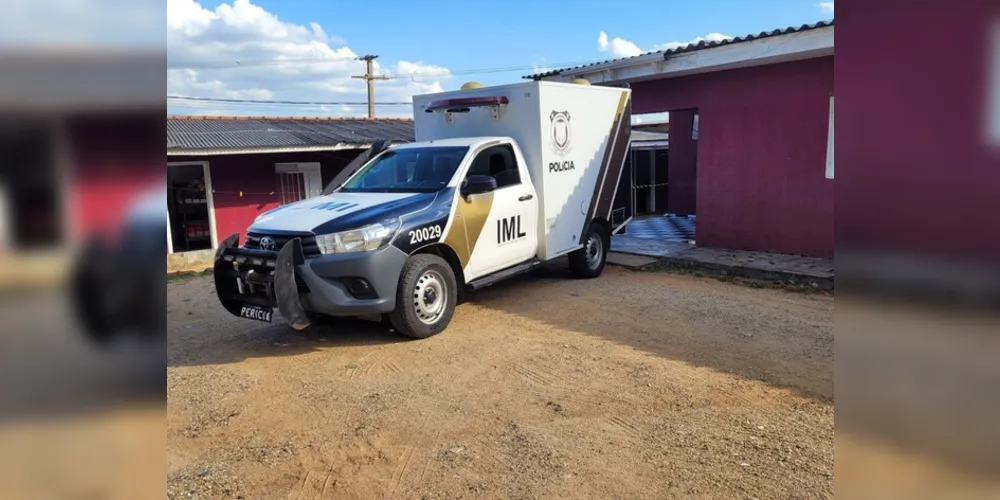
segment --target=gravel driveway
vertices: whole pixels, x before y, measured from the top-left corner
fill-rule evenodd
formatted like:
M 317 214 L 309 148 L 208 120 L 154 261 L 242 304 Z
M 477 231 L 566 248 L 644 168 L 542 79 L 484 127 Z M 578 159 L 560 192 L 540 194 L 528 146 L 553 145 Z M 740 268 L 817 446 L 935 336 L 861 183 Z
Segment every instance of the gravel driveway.
M 210 277 L 197 277 L 169 283 L 168 412 L 168 486 L 170 498 L 312 499 L 603 498 L 832 498 L 834 457 L 833 358 L 833 297 L 754 288 L 689 276 L 634 272 L 610 266 L 599 280 L 575 281 L 557 266 L 472 294 L 444 334 L 415 342 L 363 321 L 338 321 L 297 332 L 279 323 L 269 325 L 231 317 L 217 304 Z

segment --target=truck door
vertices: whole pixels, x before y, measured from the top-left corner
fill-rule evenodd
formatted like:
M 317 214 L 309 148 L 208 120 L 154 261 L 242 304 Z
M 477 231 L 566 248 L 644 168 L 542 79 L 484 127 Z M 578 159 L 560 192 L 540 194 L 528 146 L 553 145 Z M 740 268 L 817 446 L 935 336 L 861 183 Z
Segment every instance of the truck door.
M 537 234 L 538 200 L 525 168 L 518 163 L 511 144 L 502 144 L 481 150 L 474 159 L 466 175 L 488 175 L 497 180 L 497 189 L 493 194 L 493 201 L 483 229 L 474 245 L 466 271 L 466 279 L 473 279 L 521 263 L 534 257 L 537 252 Z

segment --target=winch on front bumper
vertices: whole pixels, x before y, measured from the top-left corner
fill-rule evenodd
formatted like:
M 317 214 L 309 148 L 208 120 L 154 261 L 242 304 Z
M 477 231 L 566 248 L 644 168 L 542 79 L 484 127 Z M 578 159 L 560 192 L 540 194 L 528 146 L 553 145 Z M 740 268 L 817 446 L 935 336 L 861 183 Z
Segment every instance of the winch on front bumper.
M 220 244 L 215 256 L 214 277 L 217 295 L 225 309 L 236 316 L 270 323 L 274 307 L 278 310 L 287 323 L 297 330 L 301 330 L 309 326 L 310 322 L 301 303 L 294 269 L 305 262 L 301 238 L 292 238 L 278 251 L 273 251 L 239 247 L 239 234 L 232 234 Z

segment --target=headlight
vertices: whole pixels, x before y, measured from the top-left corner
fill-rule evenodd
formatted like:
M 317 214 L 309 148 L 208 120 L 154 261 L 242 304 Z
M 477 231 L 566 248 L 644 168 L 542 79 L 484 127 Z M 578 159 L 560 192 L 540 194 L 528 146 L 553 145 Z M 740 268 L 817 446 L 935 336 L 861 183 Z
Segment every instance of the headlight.
M 399 228 L 399 219 L 394 219 L 373 224 L 354 230 L 322 235 L 318 235 L 316 239 L 319 250 L 322 254 L 327 254 L 370 251 L 379 249 L 389 242 Z

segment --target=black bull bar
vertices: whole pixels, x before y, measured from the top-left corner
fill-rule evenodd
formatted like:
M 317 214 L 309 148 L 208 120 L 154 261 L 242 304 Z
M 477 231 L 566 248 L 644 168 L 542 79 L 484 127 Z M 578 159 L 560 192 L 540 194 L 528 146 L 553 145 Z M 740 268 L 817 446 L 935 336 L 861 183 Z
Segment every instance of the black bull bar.
M 295 266 L 304 264 L 305 260 L 300 238 L 292 238 L 279 251 L 239 248 L 239 233 L 234 233 L 223 240 L 216 252 L 214 262 L 214 278 L 217 296 L 225 309 L 234 315 L 243 317 L 247 306 L 273 311 L 275 307 L 288 324 L 299 331 L 311 324 L 300 301 L 295 276 Z

